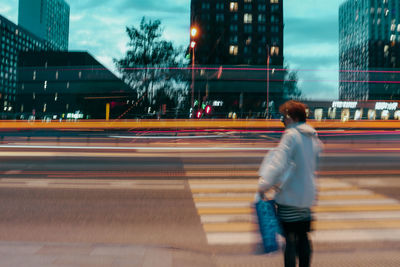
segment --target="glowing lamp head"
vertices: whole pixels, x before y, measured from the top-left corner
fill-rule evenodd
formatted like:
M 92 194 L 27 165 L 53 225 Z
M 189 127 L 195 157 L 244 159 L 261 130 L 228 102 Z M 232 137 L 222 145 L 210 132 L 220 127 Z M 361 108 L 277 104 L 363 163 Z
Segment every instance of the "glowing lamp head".
M 192 49 L 195 48 L 196 44 L 195 40 L 194 42 L 193 40 L 190 44 L 190 46 Z
M 198 111 L 196 115 L 197 118 L 201 118 L 202 112 L 200 111 Z
M 193 27 L 192 29 L 191 27 L 191 37 L 196 37 L 197 33 L 197 28 Z
M 205 109 L 206 114 L 210 114 L 211 112 L 211 106 L 207 105 Z

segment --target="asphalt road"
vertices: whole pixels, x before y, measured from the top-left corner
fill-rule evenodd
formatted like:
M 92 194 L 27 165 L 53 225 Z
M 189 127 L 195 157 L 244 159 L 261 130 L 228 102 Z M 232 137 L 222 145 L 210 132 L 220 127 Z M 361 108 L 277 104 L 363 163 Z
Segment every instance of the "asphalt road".
M 155 249 L 160 248 L 185 253 L 173 266 L 196 266 L 215 266 L 222 262 L 232 263 L 232 255 L 250 256 L 260 252 L 260 243 L 213 243 L 212 238 L 221 232 L 217 224 L 211 225 L 203 220 L 212 216 L 198 203 L 209 193 L 215 189 L 206 187 L 210 184 L 229 181 L 229 185 L 240 185 L 225 194 L 241 193 L 252 194 L 258 167 L 265 153 L 279 141 L 280 133 L 237 133 L 233 132 L 201 133 L 122 133 L 36 132 L 29 134 L 18 132 L 5 133 L 0 148 L 0 242 L 38 242 L 46 243 L 135 245 Z M 372 193 L 371 199 L 377 199 L 392 206 L 383 208 L 389 212 L 397 212 L 397 203 L 400 199 L 400 169 L 398 163 L 400 159 L 400 135 L 374 132 L 350 135 L 346 133 L 321 133 L 326 148 L 320 163 L 319 177 L 326 183 L 343 186 L 343 192 L 354 186 L 358 191 L 367 190 Z M 400 240 L 395 239 L 381 240 L 356 238 L 353 242 L 318 242 L 320 237 L 316 236 L 314 248 L 317 253 L 331 253 L 354 248 L 378 253 L 400 248 Z M 399 217 L 392 217 L 390 222 L 382 222 L 382 229 L 400 229 Z M 220 225 L 224 227 L 232 227 L 231 233 L 242 232 L 252 227 L 241 221 L 233 226 Z M 328 220 L 319 226 L 323 230 L 332 230 Z M 218 211 L 224 215 L 226 208 L 218 206 Z M 339 231 L 346 231 L 349 226 L 345 226 Z M 215 260 L 215 255 L 220 255 L 220 260 Z M 261 260 L 249 258 L 249 262 Z M 239 217 L 249 215 L 238 213 Z M 355 231 L 359 230 L 355 221 Z

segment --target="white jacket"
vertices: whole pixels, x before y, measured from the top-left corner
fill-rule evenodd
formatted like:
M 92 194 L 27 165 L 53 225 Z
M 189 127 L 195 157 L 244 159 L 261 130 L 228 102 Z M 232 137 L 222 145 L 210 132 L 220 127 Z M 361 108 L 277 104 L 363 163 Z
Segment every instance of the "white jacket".
M 260 178 L 259 181 L 259 191 L 266 191 L 275 186 L 282 183 L 281 178 L 288 167 L 290 162 L 293 162 L 295 165 L 281 190 L 276 193 L 275 198 L 276 203 L 284 205 L 299 207 L 311 207 L 314 203 L 316 196 L 315 173 L 317 166 L 317 162 L 319 154 L 322 150 L 322 143 L 318 138 L 315 129 L 305 123 L 293 123 L 287 127 L 278 146 L 274 151 L 273 158 L 264 166 L 259 171 Z

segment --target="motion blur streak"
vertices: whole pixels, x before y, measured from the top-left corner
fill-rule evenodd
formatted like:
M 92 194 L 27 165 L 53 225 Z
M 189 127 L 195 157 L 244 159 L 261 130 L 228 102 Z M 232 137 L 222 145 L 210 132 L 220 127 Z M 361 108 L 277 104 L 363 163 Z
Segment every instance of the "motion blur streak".
M 89 129 L 176 129 L 182 130 L 185 129 L 244 129 L 248 130 L 273 128 L 276 129 L 283 129 L 282 123 L 278 120 L 224 120 L 220 119 L 216 120 L 167 120 L 126 120 L 122 121 L 118 120 L 112 121 L 96 120 L 74 121 L 65 121 L 61 122 L 57 121 L 47 122 L 37 121 L 33 122 L 21 121 L 0 121 L 0 129 Z M 400 129 L 400 122 L 392 120 L 384 121 L 348 121 L 344 122 L 336 120 L 316 121 L 309 120 L 309 124 L 318 129 Z

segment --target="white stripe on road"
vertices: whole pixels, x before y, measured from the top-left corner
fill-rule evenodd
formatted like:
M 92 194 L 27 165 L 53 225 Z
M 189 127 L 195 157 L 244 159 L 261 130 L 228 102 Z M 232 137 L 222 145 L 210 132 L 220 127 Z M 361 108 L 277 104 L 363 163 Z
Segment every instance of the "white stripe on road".
M 249 214 L 236 215 L 232 214 L 222 215 L 217 214 L 215 215 L 204 215 L 200 216 L 201 222 L 204 223 L 220 223 L 239 222 L 257 222 L 257 219 L 255 215 Z
M 96 150 L 100 149 L 107 150 L 163 150 L 167 151 L 174 150 L 192 150 L 209 151 L 207 150 L 213 151 L 217 150 L 218 151 L 236 151 L 234 150 L 243 151 L 268 151 L 272 149 L 272 148 L 247 147 L 132 147 L 110 146 L 56 146 L 46 145 L 48 146 L 42 145 L 0 145 L 0 148 L 24 148 L 47 149 L 71 149 L 92 150 Z
M 317 243 L 337 243 L 341 242 L 346 243 L 353 242 L 396 241 L 400 241 L 400 229 L 383 229 L 357 230 L 353 229 L 351 230 L 325 230 L 315 231 L 311 233 L 312 242 Z M 250 232 L 234 233 L 228 232 L 230 233 L 207 233 L 208 244 L 215 245 L 244 244 L 255 244 L 261 242 L 261 235 L 256 232 Z
M 399 200 L 386 198 L 384 199 L 367 199 L 345 200 L 321 200 L 317 202 L 317 206 L 338 206 L 338 205 L 342 206 L 365 205 L 383 205 L 398 204 Z M 197 208 L 244 208 L 253 206 L 253 201 L 219 201 L 217 202 L 196 202 L 195 204 Z
M 317 221 L 352 220 L 365 220 L 388 219 L 400 219 L 400 211 L 368 211 L 366 212 L 355 212 L 347 213 L 349 212 L 337 213 L 314 213 L 313 216 Z M 222 214 L 224 215 L 216 214 L 210 215 L 204 215 L 200 216 L 201 222 L 204 223 L 219 223 L 242 222 L 249 222 L 256 223 L 257 219 L 255 215 L 251 214 Z
M 375 193 L 369 190 L 359 189 L 361 190 L 353 190 L 339 191 L 341 190 L 324 191 L 318 192 L 318 195 L 323 196 L 351 196 L 349 195 L 364 196 L 371 195 L 375 194 Z
M 130 139 L 190 139 L 209 138 L 215 138 L 228 137 L 228 138 L 231 136 L 223 135 L 202 135 L 204 136 L 198 135 L 200 136 L 108 136 L 111 138 Z
M 337 190 L 331 191 L 324 191 L 318 192 L 319 197 L 320 196 L 347 196 L 351 195 L 358 196 L 365 196 L 374 195 L 375 193 L 369 190 L 365 190 L 361 189 L 362 190 L 351 190 L 341 191 Z M 194 193 L 193 196 L 194 198 L 199 197 L 211 197 L 209 198 L 218 197 L 254 197 L 256 191 L 253 192 L 255 193 L 233 193 L 235 192 L 227 193 Z
M 184 190 L 185 186 L 185 182 L 180 180 L 173 180 L 169 181 L 161 180 L 160 181 L 154 180 L 149 181 L 147 180 L 123 181 L 113 180 L 105 180 L 97 179 L 99 180 L 87 179 L 69 179 L 71 180 L 64 179 L 60 180 L 42 179 L 0 179 L 0 188 L 41 188 L 64 189 L 94 189 L 111 190 L 115 189 L 130 190 Z
M 321 221 L 342 220 L 365 220 L 388 219 L 400 219 L 400 211 L 368 211 L 364 212 L 357 212 L 329 213 L 324 212 L 320 213 L 315 213 L 314 216 L 317 221 Z

